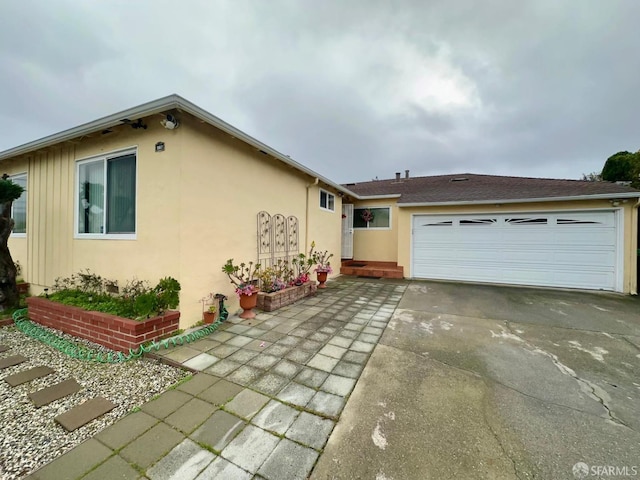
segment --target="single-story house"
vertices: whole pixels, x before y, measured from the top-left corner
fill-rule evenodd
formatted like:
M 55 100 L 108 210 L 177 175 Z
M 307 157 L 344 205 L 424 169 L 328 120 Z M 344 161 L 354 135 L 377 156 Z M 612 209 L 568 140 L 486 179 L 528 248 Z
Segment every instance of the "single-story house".
M 176 94 L 1 152 L 0 168 L 27 189 L 14 206 L 15 227 L 9 243 L 13 258 L 21 263 L 23 279 L 31 283 L 31 294 L 40 294 L 57 279 L 85 269 L 123 284 L 134 277 L 154 284 L 162 277 L 171 276 L 181 281 L 181 328 L 191 325 L 202 318 L 200 299 L 212 291 L 228 295 L 230 308 L 237 308 L 238 302 L 230 282 L 220 269 L 230 257 L 236 262 L 275 259 L 307 251 L 314 240 L 318 249 L 334 252 L 339 266 L 341 197 L 349 190 L 316 173 L 230 125 Z
M 9 245 L 35 295 L 54 285 L 55 279 L 86 269 L 123 284 L 134 277 L 155 282 L 163 276 L 173 276 L 181 282 L 181 328 L 201 320 L 201 298 L 214 291 L 228 295 L 232 309 L 238 305 L 233 289 L 220 269 L 227 259 L 268 263 L 309 250 L 312 242 L 334 254 L 333 265 L 337 267 L 341 258 L 362 263 L 385 262 L 405 277 L 463 280 L 600 289 L 636 294 L 637 209 L 640 192 L 616 184 L 474 175 L 402 178 L 344 185 L 333 182 L 234 127 L 178 95 L 172 95 L 0 152 L 1 170 L 27 189 L 13 207 L 15 226 Z
M 637 260 L 639 191 L 616 183 L 467 174 L 412 177 L 407 170 L 391 179 L 345 184 L 346 188 L 358 196 L 344 196 L 342 205 L 343 229 L 342 256 L 355 259 L 343 266 L 343 273 L 364 274 L 369 270 L 376 276 L 398 276 L 415 278 L 602 290 L 636 294 L 638 282 Z

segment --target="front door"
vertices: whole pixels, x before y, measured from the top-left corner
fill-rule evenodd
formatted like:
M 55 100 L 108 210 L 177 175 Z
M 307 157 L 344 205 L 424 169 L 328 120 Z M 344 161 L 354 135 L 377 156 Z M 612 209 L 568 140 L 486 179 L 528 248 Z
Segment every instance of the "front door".
M 353 204 L 342 204 L 342 242 L 341 255 L 342 259 L 353 259 L 353 216 L 354 208 Z

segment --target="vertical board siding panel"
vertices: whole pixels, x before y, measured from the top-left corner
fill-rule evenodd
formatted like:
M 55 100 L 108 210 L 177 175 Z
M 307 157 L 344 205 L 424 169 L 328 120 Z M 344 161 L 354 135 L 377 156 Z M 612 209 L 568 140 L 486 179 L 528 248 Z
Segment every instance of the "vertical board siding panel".
M 46 168 L 47 154 L 38 153 L 36 160 L 37 164 L 38 192 L 38 208 L 36 250 L 36 258 L 34 259 L 37 266 L 37 283 L 41 285 L 46 285 L 45 270 L 45 264 L 46 252 L 45 252 L 47 232 L 46 231 L 46 197 L 47 187 Z
M 50 148 L 47 156 L 46 169 L 46 201 L 44 243 L 45 256 L 44 261 L 45 270 L 44 275 L 44 281 L 46 285 L 50 285 L 53 268 L 53 246 L 56 241 L 56 234 L 54 214 L 54 194 L 55 172 L 56 158 L 58 155 L 58 148 Z
M 38 209 L 35 200 L 36 199 L 37 185 L 35 174 L 36 170 L 34 156 L 29 156 L 28 161 L 27 182 L 28 180 L 27 203 L 27 260 L 28 278 L 31 283 L 37 283 L 36 273 L 36 260 L 34 248 L 37 236 L 36 223 L 36 217 Z
M 29 252 L 31 256 L 32 273 L 35 283 L 48 286 L 53 284 L 56 277 L 72 274 L 73 223 L 74 175 L 74 147 L 65 146 L 51 149 L 45 154 L 39 154 L 31 163 L 33 184 L 30 198 L 33 206 L 31 210 L 30 226 L 34 234 L 30 235 Z
M 71 273 L 72 265 L 72 255 L 74 227 L 73 222 L 75 213 L 74 209 L 75 187 L 75 145 L 70 145 L 65 150 L 65 154 L 62 160 L 61 170 L 60 174 L 61 184 L 60 225 L 61 226 L 60 239 L 60 271 L 67 275 Z

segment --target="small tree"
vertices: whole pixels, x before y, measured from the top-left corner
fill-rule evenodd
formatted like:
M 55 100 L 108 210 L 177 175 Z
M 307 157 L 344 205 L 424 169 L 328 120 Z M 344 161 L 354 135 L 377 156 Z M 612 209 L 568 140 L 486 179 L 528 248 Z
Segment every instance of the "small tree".
M 585 181 L 596 182 L 602 181 L 602 179 L 600 173 L 596 172 L 590 172 L 592 173 L 584 174 L 583 172 L 581 180 Z
M 640 182 L 639 178 L 640 172 L 640 151 L 635 153 L 631 153 L 627 151 L 621 151 L 608 158 L 604 165 L 601 176 L 603 180 L 612 182 L 623 181 L 630 181 L 632 186 L 635 188 L 640 188 Z
M 11 215 L 11 211 L 13 202 L 20 197 L 24 190 L 23 187 L 12 182 L 9 178 L 5 173 L 0 180 L 0 312 L 19 306 L 19 295 L 16 284 L 16 279 L 17 271 L 8 247 L 8 240 L 14 226 L 14 221 Z

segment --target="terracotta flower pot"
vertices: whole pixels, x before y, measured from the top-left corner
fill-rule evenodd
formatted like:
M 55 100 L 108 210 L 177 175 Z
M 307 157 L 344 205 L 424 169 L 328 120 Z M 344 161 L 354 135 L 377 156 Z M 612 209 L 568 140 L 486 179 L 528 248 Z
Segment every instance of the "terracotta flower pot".
M 245 319 L 252 319 L 257 315 L 251 310 L 256 307 L 258 298 L 258 293 L 256 290 L 253 294 L 249 295 L 240 295 L 239 299 L 240 301 L 240 307 L 244 310 L 238 317 Z
M 322 289 L 327 288 L 325 284 L 326 283 L 327 279 L 328 272 L 318 271 L 317 273 L 316 271 L 317 278 L 317 282 L 318 280 L 319 284 L 317 288 Z
M 207 311 L 203 312 L 203 320 L 205 324 L 211 324 L 215 322 L 216 312 L 212 312 Z

